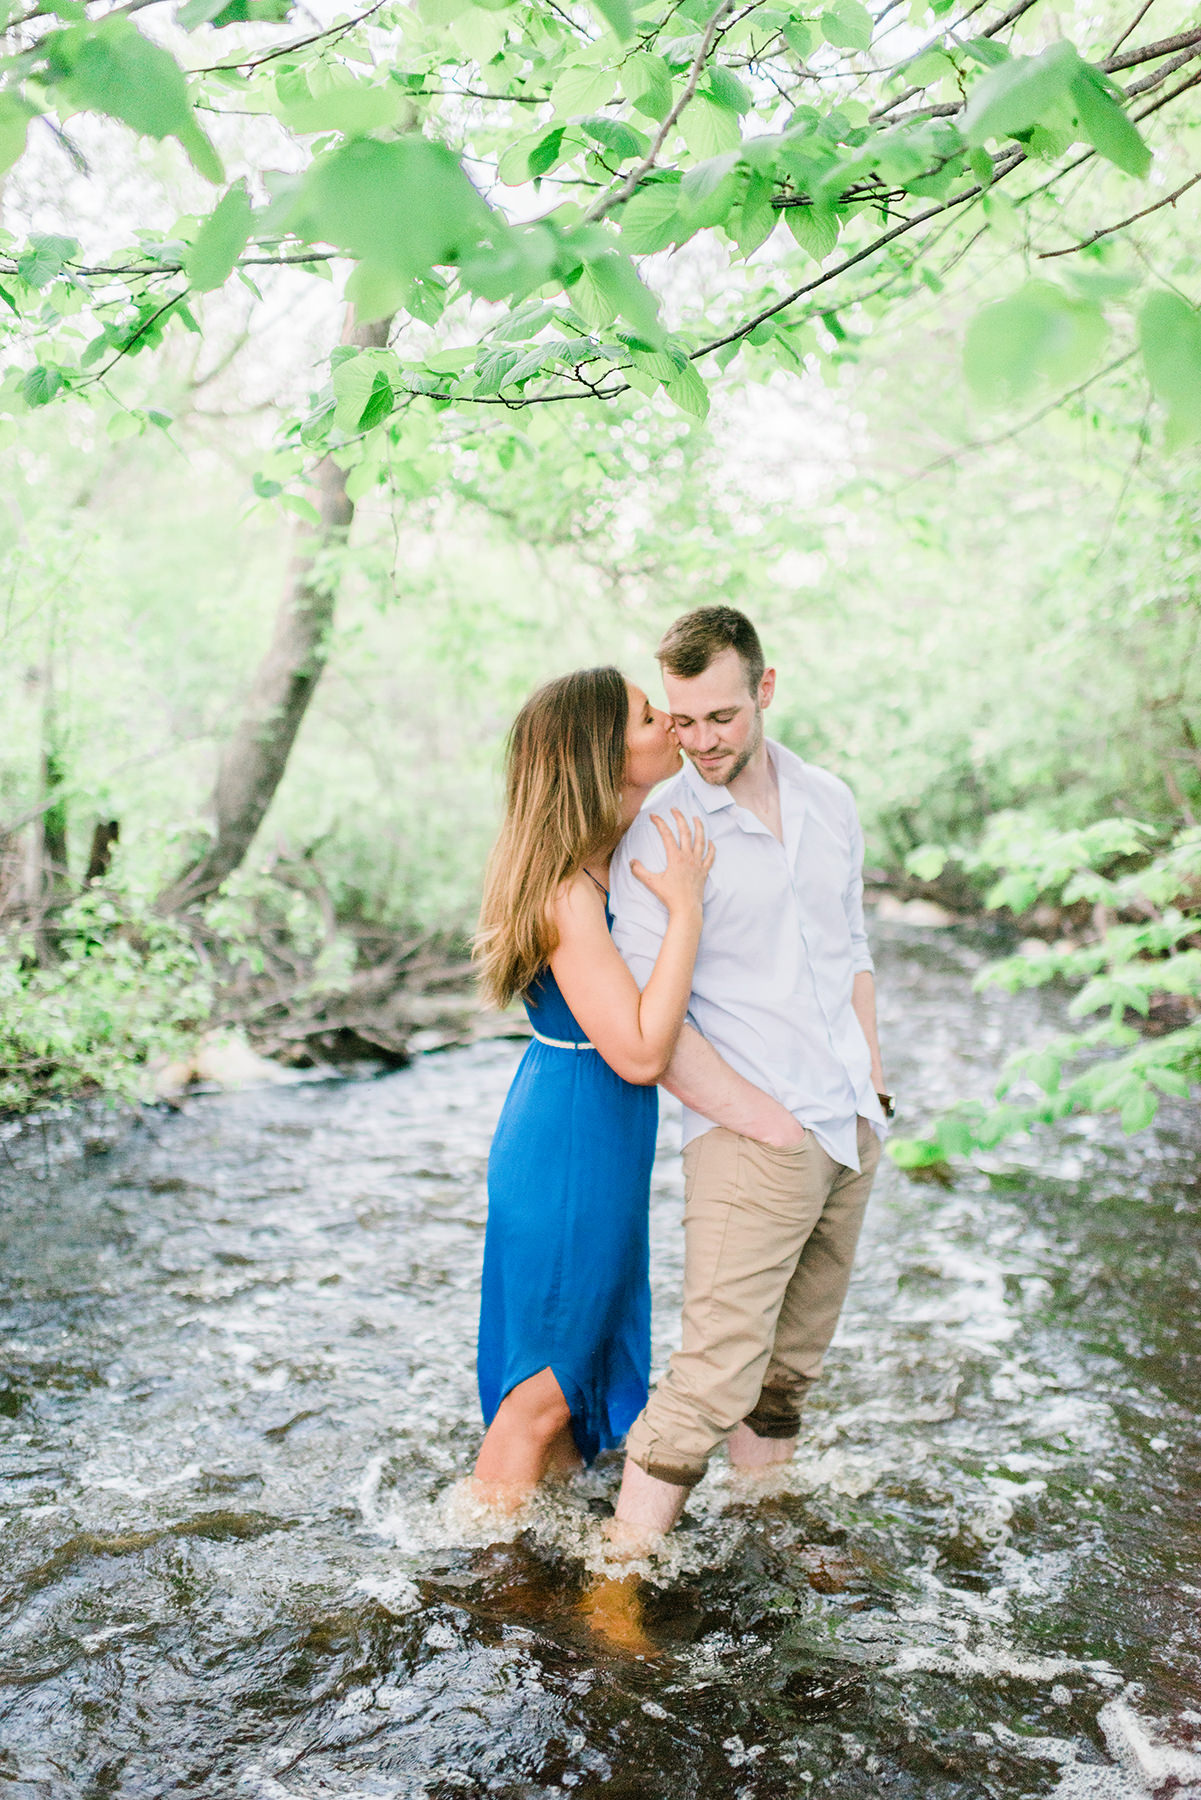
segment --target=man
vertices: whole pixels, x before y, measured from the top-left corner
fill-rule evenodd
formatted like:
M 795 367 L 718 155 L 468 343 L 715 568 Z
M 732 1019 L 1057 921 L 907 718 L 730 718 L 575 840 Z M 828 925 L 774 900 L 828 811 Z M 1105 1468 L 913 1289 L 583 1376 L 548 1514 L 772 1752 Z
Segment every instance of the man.
M 792 1456 L 805 1395 L 818 1375 L 844 1300 L 860 1226 L 881 1149 L 887 1098 L 876 1034 L 874 981 L 861 910 L 863 842 L 853 799 L 845 783 L 765 738 L 762 718 L 776 687 L 752 623 L 732 607 L 708 606 L 685 615 L 668 628 L 658 650 L 669 707 L 687 762 L 655 800 L 654 811 L 702 815 L 718 853 L 709 881 L 688 1017 L 663 1084 L 685 1103 L 685 1291 L 682 1347 L 631 1430 L 613 1537 L 635 1544 L 671 1528 L 715 1447 L 726 1438 L 734 1465 L 759 1470 Z M 657 869 L 664 855 L 650 815 L 638 817 L 614 859 L 611 878 L 615 941 L 640 984 L 648 979 L 666 923 L 666 912 L 629 868 L 634 859 Z

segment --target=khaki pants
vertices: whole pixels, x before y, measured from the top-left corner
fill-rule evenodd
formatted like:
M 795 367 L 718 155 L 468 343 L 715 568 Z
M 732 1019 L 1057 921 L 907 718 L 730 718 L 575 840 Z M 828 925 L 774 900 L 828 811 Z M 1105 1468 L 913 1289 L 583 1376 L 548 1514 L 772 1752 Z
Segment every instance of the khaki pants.
M 686 1146 L 685 1265 L 682 1345 L 627 1437 L 627 1455 L 650 1474 L 675 1485 L 691 1486 L 701 1478 L 712 1451 L 741 1420 L 762 1437 L 791 1438 L 797 1434 L 803 1399 L 820 1372 L 844 1302 L 864 1211 L 881 1152 L 880 1141 L 866 1119 L 858 1119 L 859 1173 L 834 1161 L 809 1133 L 794 1150 L 776 1150 L 723 1128 L 713 1128 Z

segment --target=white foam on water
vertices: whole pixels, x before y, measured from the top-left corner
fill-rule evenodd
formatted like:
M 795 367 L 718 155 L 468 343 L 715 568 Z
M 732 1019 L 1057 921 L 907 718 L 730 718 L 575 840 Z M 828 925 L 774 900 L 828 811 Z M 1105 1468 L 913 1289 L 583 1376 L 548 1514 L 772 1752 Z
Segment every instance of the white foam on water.
M 1125 1697 L 1121 1696 L 1108 1702 L 1097 1715 L 1111 1755 L 1126 1773 L 1143 1784 L 1143 1792 L 1156 1794 L 1169 1783 L 1201 1783 L 1201 1756 L 1189 1750 L 1158 1743 L 1152 1735 L 1153 1727 L 1138 1715 Z
M 1010 1678 L 1036 1683 L 1047 1682 L 1067 1673 L 1080 1671 L 1081 1665 L 1068 1657 L 1028 1657 L 1008 1648 L 988 1647 L 973 1650 L 965 1647 L 949 1652 L 922 1645 L 913 1645 L 904 1649 L 884 1673 L 893 1677 L 916 1672 L 931 1672 L 970 1678 Z
M 646 1555 L 634 1559 L 615 1551 L 599 1519 L 586 1508 L 591 1484 L 585 1479 L 560 1486 L 540 1489 L 513 1511 L 482 1501 L 469 1476 L 452 1483 L 431 1498 L 380 1500 L 385 1457 L 380 1454 L 368 1463 L 355 1494 L 365 1526 L 406 1555 L 455 1548 L 479 1548 L 511 1542 L 527 1534 L 543 1548 L 577 1559 L 588 1573 L 607 1577 L 640 1576 L 660 1584 L 713 1562 L 712 1545 L 696 1533 L 680 1532 L 659 1541 Z
M 366 1576 L 357 1583 L 354 1591 L 375 1599 L 391 1614 L 398 1615 L 415 1610 L 420 1607 L 422 1600 L 419 1590 L 410 1578 L 400 1573 L 389 1576 Z

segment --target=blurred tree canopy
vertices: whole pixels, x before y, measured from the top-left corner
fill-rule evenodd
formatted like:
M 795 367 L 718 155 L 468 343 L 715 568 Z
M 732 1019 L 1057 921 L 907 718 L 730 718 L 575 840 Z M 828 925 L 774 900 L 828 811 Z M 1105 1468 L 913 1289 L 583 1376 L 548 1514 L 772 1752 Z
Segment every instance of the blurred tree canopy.
M 154 0 L 131 8 L 65 0 L 21 6 L 9 7 L 0 109 L 0 158 L 12 165 L 33 130 L 51 130 L 70 157 L 75 116 L 98 113 L 152 139 L 174 138 L 207 184 L 223 186 L 224 114 L 269 121 L 210 210 L 93 250 L 60 233 L 7 244 L 0 259 L 6 330 L 24 347 L 0 387 L 0 408 L 41 407 L 68 393 L 95 393 L 121 359 L 156 346 L 168 331 L 201 329 L 196 297 L 272 266 L 351 263 L 346 289 L 361 322 L 396 319 L 389 343 L 346 343 L 331 358 L 330 379 L 294 432 L 298 452 L 357 446 L 350 498 L 369 487 L 413 406 L 504 412 L 662 390 L 689 415 L 705 417 L 709 376 L 751 345 L 747 371 L 802 368 L 818 329 L 839 342 L 848 310 L 903 301 L 921 284 L 936 294 L 951 268 L 1002 240 L 1013 246 L 1011 289 L 978 312 L 966 330 L 967 375 L 980 394 L 1000 399 L 1081 381 L 1102 364 L 1114 325 L 1135 316 L 1144 372 L 1177 441 L 1201 433 L 1201 317 L 1172 282 L 1133 272 L 1117 253 L 1132 221 L 1177 200 L 1199 175 L 1174 169 L 1170 193 L 1137 187 L 1196 113 L 1190 99 L 1201 78 L 1201 25 L 1146 35 L 1145 6 L 1091 21 L 1079 46 L 1063 35 L 1051 0 L 993 4 L 889 0 L 875 16 L 858 0 L 799 5 L 607 0 L 565 7 L 554 0 L 421 0 L 412 7 L 377 3 L 298 33 L 288 0 Z M 658 258 L 702 237 L 720 248 L 708 279 L 656 280 Z M 1087 230 L 1064 232 L 1059 216 L 1080 171 L 1098 169 Z M 1016 244 L 1037 239 L 1037 273 L 1024 272 Z

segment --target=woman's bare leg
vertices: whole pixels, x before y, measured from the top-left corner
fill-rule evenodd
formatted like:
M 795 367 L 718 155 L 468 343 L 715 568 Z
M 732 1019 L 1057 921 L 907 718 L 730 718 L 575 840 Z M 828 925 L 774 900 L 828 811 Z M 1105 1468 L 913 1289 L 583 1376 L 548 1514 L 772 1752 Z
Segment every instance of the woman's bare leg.
M 474 1479 L 478 1492 L 491 1504 L 516 1508 L 529 1496 L 545 1473 L 554 1444 L 569 1423 L 571 1411 L 551 1370 L 546 1368 L 514 1387 L 504 1399 L 486 1433 L 475 1465 Z
M 545 1477 L 558 1480 L 566 1480 L 583 1468 L 583 1461 L 577 1448 L 571 1428 L 569 1423 L 552 1440 L 546 1462 Z

